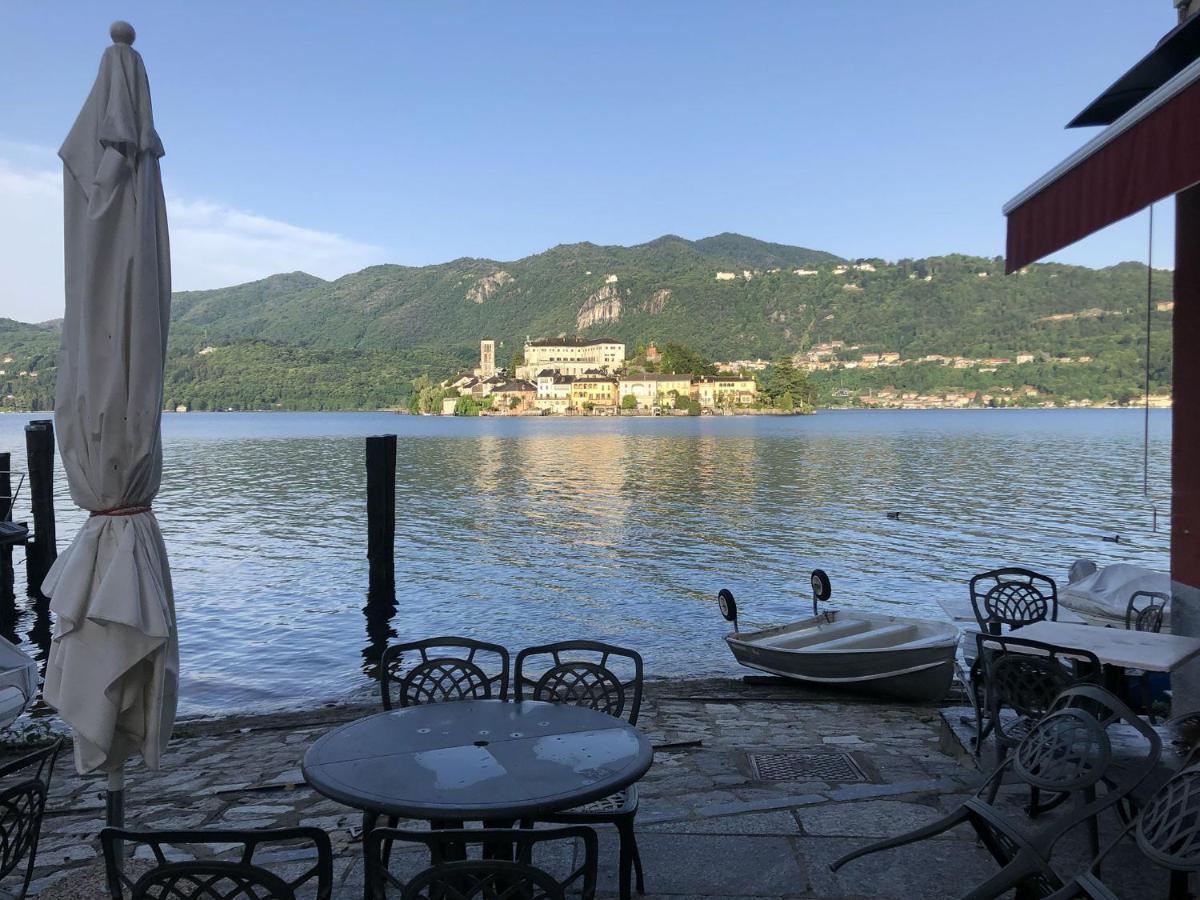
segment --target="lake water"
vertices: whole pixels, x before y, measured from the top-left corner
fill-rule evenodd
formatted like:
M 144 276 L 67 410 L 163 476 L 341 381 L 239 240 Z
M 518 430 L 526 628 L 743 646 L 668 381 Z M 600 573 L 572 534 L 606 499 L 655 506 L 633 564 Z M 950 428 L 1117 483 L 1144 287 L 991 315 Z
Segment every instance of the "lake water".
M 1076 557 L 1167 568 L 1169 539 L 1165 515 L 1152 532 L 1151 508 L 1142 493 L 1142 414 L 1137 410 L 828 412 L 809 417 L 562 419 L 464 419 L 351 413 L 169 414 L 164 416 L 165 477 L 156 506 L 173 565 L 182 657 L 182 714 L 309 705 L 364 689 L 364 662 L 382 637 L 464 633 L 518 647 L 548 640 L 590 636 L 640 649 L 651 675 L 735 673 L 714 599 L 722 586 L 735 592 L 745 620 L 766 624 L 804 615 L 810 604 L 806 573 L 820 566 L 833 578 L 834 604 L 941 618 L 937 596 L 964 596 L 970 574 L 1003 564 L 1023 564 L 1061 578 Z M 366 616 L 364 435 L 398 433 L 396 607 Z M 1151 417 L 1151 490 L 1164 508 L 1169 491 L 1170 412 Z M 0 415 L 0 449 L 13 452 L 14 468 L 25 469 L 23 425 L 33 416 Z M 59 466 L 57 494 L 59 546 L 67 545 L 84 516 L 72 504 Z M 20 596 L 17 632 L 25 641 L 47 628 Z M 29 515 L 25 490 L 16 517 Z

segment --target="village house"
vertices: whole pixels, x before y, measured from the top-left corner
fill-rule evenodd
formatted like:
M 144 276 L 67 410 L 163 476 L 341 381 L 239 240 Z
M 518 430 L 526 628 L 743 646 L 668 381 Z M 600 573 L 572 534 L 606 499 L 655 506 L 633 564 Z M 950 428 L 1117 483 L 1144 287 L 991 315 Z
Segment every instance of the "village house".
M 567 412 L 571 405 L 571 386 L 574 380 L 573 376 L 560 374 L 550 369 L 545 369 L 538 373 L 536 384 L 537 388 L 537 408 L 560 414 Z
M 573 380 L 570 385 L 570 407 L 576 409 L 584 409 L 586 403 L 595 408 L 615 408 L 619 402 L 617 379 L 603 375 L 582 375 Z
M 610 374 L 624 364 L 626 348 L 624 343 L 607 338 L 590 340 L 577 337 L 562 337 L 525 342 L 524 347 L 524 363 L 516 370 L 515 377 L 534 380 L 543 369 L 552 369 L 564 375 L 577 376 L 583 375 L 589 370 L 599 370 Z
M 691 396 L 692 388 L 692 377 L 687 374 L 642 374 L 623 376 L 619 382 L 619 400 L 629 395 L 636 397 L 638 409 L 645 410 L 661 404 L 673 404 L 675 397 L 681 396 L 687 398 Z
M 749 406 L 757 401 L 757 382 L 753 377 L 745 376 L 717 375 L 700 377 L 692 384 L 693 396 L 703 408 L 715 408 L 723 406 Z
M 492 389 L 491 394 L 494 398 L 493 410 L 499 413 L 519 414 L 534 409 L 537 396 L 537 386 L 531 382 L 523 379 L 514 379 L 505 381 Z

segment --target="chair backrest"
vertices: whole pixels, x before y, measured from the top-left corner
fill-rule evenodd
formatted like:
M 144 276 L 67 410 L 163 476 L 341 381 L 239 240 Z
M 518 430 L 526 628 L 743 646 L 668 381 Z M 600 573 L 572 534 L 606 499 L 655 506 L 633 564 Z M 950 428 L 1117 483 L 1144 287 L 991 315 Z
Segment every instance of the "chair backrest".
M 24 862 L 24 871 L 16 876 L 22 878 L 21 884 L 10 896 L 17 898 L 24 897 L 28 889 L 36 862 L 36 855 L 50 782 L 58 755 L 65 740 L 61 738 L 50 745 L 0 767 L 0 881 L 13 876 Z
M 1143 811 L 1137 824 L 1136 839 L 1141 851 L 1159 865 L 1177 871 L 1200 871 L 1200 765 L 1193 765 L 1176 774 L 1155 794 Z
M 389 646 L 381 656 L 379 671 L 383 708 L 389 710 L 395 705 L 403 707 L 439 702 L 476 699 L 508 699 L 510 659 L 507 649 L 500 645 L 457 636 L 442 636 Z M 397 686 L 397 697 L 393 700 L 392 685 Z M 407 655 L 415 657 L 408 666 Z
M 311 896 L 318 900 L 331 900 L 333 879 L 331 842 L 327 834 L 316 827 L 254 831 L 210 830 L 168 831 L 131 831 L 106 827 L 100 834 L 105 859 L 107 880 L 112 900 L 167 900 L 186 897 L 190 900 L 294 900 L 301 896 Z M 122 844 L 147 846 L 154 862 L 153 868 L 135 875 L 127 875 L 120 864 L 118 849 Z M 240 845 L 237 860 L 211 856 L 181 861 L 174 845 Z M 297 873 L 296 851 L 315 847 L 315 858 L 312 865 Z M 255 853 L 264 847 L 264 855 L 286 850 L 274 871 L 266 861 L 255 862 Z
M 643 660 L 638 652 L 605 643 L 581 640 L 561 642 L 525 648 L 517 654 L 514 673 L 516 700 L 528 699 L 572 704 L 598 710 L 636 725 L 641 703 L 643 684 Z M 529 670 L 531 662 L 537 671 L 532 675 Z
M 1098 685 L 1080 683 L 1067 688 L 1055 700 L 1050 710 L 1051 714 L 1069 710 L 1086 712 L 1108 733 L 1120 734 L 1123 751 L 1121 756 L 1122 764 L 1118 772 L 1109 774 L 1107 795 L 1113 795 L 1118 799 L 1136 788 L 1156 767 L 1162 751 L 1162 740 L 1159 732 L 1112 693 Z M 1144 751 L 1139 758 L 1135 743 L 1139 738 Z
M 1126 611 L 1125 626 L 1127 630 L 1132 630 L 1159 633 L 1162 628 L 1165 610 L 1171 599 L 1171 595 L 1167 592 L 1138 590 L 1131 595 Z
M 597 842 L 594 830 L 584 827 L 543 829 L 491 829 L 412 831 L 388 828 L 374 828 L 365 839 L 365 876 L 371 900 L 525 900 L 565 900 L 568 894 L 590 900 L 595 896 L 597 865 Z M 534 864 L 538 845 L 567 843 L 567 851 L 576 839 L 583 842 L 582 860 L 565 874 L 555 874 Z M 407 869 L 412 867 L 412 854 L 391 854 L 392 845 L 398 842 L 423 845 L 428 848 L 429 866 L 403 879 L 393 868 L 393 861 L 406 856 Z M 471 848 L 476 848 L 477 856 L 472 856 Z
M 970 579 L 969 585 L 972 607 L 982 631 L 998 635 L 1005 624 L 1012 630 L 1031 623 L 1048 619 L 1057 621 L 1058 599 L 1056 582 L 1051 578 L 1028 569 L 1017 567 L 1005 567 L 978 574 Z
M 1006 635 L 976 634 L 976 643 L 984 679 L 985 706 L 999 740 L 1011 746 L 1019 743 L 1024 732 L 1010 733 L 1011 724 L 1005 722 L 1004 711 L 1011 710 L 1026 724 L 1040 719 L 1047 714 L 1063 691 L 1072 685 L 1099 677 L 1101 666 L 1095 654 L 1085 650 L 1063 647 Z

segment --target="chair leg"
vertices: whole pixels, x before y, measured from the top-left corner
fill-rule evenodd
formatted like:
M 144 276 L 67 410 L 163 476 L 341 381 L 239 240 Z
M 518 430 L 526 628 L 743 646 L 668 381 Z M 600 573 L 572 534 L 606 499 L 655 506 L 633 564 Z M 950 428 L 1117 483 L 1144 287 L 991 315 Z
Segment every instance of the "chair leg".
M 632 870 L 637 869 L 638 894 L 644 894 L 644 884 L 634 830 L 634 818 L 630 816 L 622 816 L 614 821 L 619 837 L 619 900 L 629 900 L 631 893 Z
M 937 835 L 959 825 L 968 819 L 968 812 L 965 807 L 961 807 L 953 813 L 926 826 L 898 836 L 882 840 L 865 846 L 847 854 L 830 864 L 830 869 L 835 872 L 850 861 L 869 854 L 915 842 Z
M 1003 775 L 997 775 L 992 781 L 987 798 L 987 803 L 990 805 L 994 804 L 1003 780 Z M 1006 762 L 1008 755 L 1008 747 L 997 740 L 996 761 L 996 771 Z
M 635 884 L 638 894 L 646 894 L 645 888 L 644 875 L 639 851 L 636 840 L 636 836 L 631 819 L 630 836 L 630 841 L 635 878 Z

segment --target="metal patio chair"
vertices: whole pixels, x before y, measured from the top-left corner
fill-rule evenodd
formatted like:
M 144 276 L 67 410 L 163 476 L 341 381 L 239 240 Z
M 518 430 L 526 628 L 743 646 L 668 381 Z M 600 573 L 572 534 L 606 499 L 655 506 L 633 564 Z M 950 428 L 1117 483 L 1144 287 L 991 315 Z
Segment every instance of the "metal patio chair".
M 1165 610 L 1171 600 L 1171 596 L 1168 592 L 1138 590 L 1132 594 L 1128 603 L 1125 619 L 1125 629 L 1130 630 L 1159 633 L 1163 625 Z
M 517 654 L 514 672 L 515 695 L 517 700 L 529 699 L 572 704 L 597 710 L 636 725 L 642 699 L 644 666 L 641 655 L 634 651 L 595 641 L 566 641 L 525 648 Z M 579 807 L 541 817 L 542 821 L 564 824 L 613 824 L 619 833 L 619 890 L 621 900 L 629 899 L 631 875 L 636 875 L 637 893 L 645 894 L 644 876 L 635 836 L 634 822 L 638 808 L 637 785 L 631 785 L 621 791 Z M 531 675 L 528 668 L 532 661 L 538 673 Z
M 500 645 L 457 636 L 441 636 L 388 646 L 381 657 L 379 669 L 382 701 L 384 710 L 428 703 L 475 699 L 508 699 L 510 673 L 510 657 L 507 649 Z M 418 653 L 419 660 L 405 668 L 405 654 Z M 394 701 L 392 695 L 393 683 L 397 686 L 398 694 Z
M 597 872 L 597 838 L 592 828 L 578 827 L 547 829 L 462 829 L 421 832 L 379 827 L 364 842 L 367 900 L 564 900 L 568 895 L 590 900 L 595 896 Z M 535 851 L 539 845 L 571 843 L 582 840 L 584 859 L 561 878 L 534 864 Z M 405 878 L 392 869 L 390 847 L 407 843 L 423 845 L 429 849 L 429 866 Z M 478 846 L 478 855 L 473 857 L 468 848 Z M 410 867 L 412 856 L 405 858 Z
M 1022 567 L 1004 567 L 975 575 L 970 579 L 969 588 L 972 606 L 981 631 L 992 634 L 1002 634 L 1002 626 L 1007 626 L 1010 631 L 1038 621 L 1057 620 L 1058 608 L 1057 584 L 1052 578 Z
M 975 794 L 952 813 L 914 831 L 865 846 L 831 863 L 833 872 L 861 856 L 930 838 L 963 824 L 969 824 L 1001 868 L 994 876 L 962 895 L 973 900 L 994 897 L 1016 888 L 1020 897 L 1046 897 L 1064 886 L 1049 861 L 1061 837 L 1118 803 L 1155 769 L 1161 753 L 1161 742 L 1156 732 L 1113 695 L 1094 684 L 1071 687 L 1057 699 L 1055 710 L 1034 725 L 1014 752 L 993 772 Z M 1011 773 L 1022 783 L 1049 793 L 1066 795 L 1075 801 L 1066 809 L 1037 825 L 1014 818 L 983 798 L 994 782 Z M 1112 751 L 1109 728 L 1115 723 L 1135 729 L 1145 741 L 1145 755 L 1125 769 L 1118 780 L 1111 775 Z M 1108 790 L 1098 795 L 1095 788 L 1107 776 Z
M 1010 751 L 1017 746 L 1036 722 L 1049 712 L 1055 699 L 1069 686 L 1084 681 L 1097 681 L 1100 677 L 1101 665 L 1097 656 L 1089 651 L 1058 646 L 1007 635 L 976 634 L 978 677 L 983 686 L 983 708 L 987 723 L 986 731 L 994 732 L 997 751 L 996 765 L 1002 763 Z M 975 750 L 978 757 L 986 730 L 981 727 Z M 1031 810 L 1036 812 L 1036 793 L 1031 800 Z
M 482 699 L 508 700 L 510 676 L 510 654 L 504 646 L 459 636 L 439 636 L 388 646 L 381 656 L 379 670 L 382 703 L 384 710 L 434 703 Z M 379 815 L 368 812 L 364 814 L 364 838 L 375 826 Z M 398 816 L 387 816 L 387 826 L 394 829 L 400 820 Z M 418 658 L 406 667 L 407 656 L 414 653 Z M 392 696 L 393 683 L 398 691 L 394 701 Z
M 106 868 L 106 877 L 112 900 L 169 900 L 175 898 L 199 900 L 296 900 L 300 897 L 328 900 L 332 897 L 332 851 L 329 835 L 317 828 L 298 828 L 252 831 L 226 830 L 136 831 L 107 827 L 100 832 Z M 133 876 L 125 873 L 121 864 L 122 844 L 147 846 L 154 863 L 150 870 Z M 240 845 L 240 856 L 235 860 L 206 857 L 180 859 L 182 845 L 229 844 Z M 295 874 L 297 845 L 315 848 L 315 861 L 300 873 Z M 265 857 L 288 850 L 278 862 L 254 859 L 261 848 Z
M 65 740 L 60 738 L 52 744 L 0 767 L 0 900 L 21 900 L 26 896 L 32 877 L 50 782 L 56 760 Z M 21 879 L 15 889 L 4 885 L 11 880 Z
M 1093 862 L 1086 872 L 1078 876 L 1052 896 L 1052 900 L 1074 900 L 1078 898 L 1092 898 L 1096 900 L 1120 900 L 1100 878 L 1100 863 L 1132 832 L 1140 852 L 1149 860 L 1171 873 L 1170 900 L 1183 900 L 1187 895 L 1187 878 L 1190 873 L 1200 872 L 1200 765 L 1193 765 L 1177 773 L 1157 792 L 1139 816 L 1124 829 Z
M 1125 621 L 1125 630 L 1160 633 L 1164 621 L 1165 611 L 1171 600 L 1171 596 L 1168 592 L 1138 590 L 1132 594 L 1127 606 Z M 1152 710 L 1152 688 L 1148 674 L 1142 670 L 1132 669 L 1126 671 L 1126 678 L 1138 689 L 1144 711 L 1149 715 L 1151 722 L 1155 722 L 1156 718 Z

